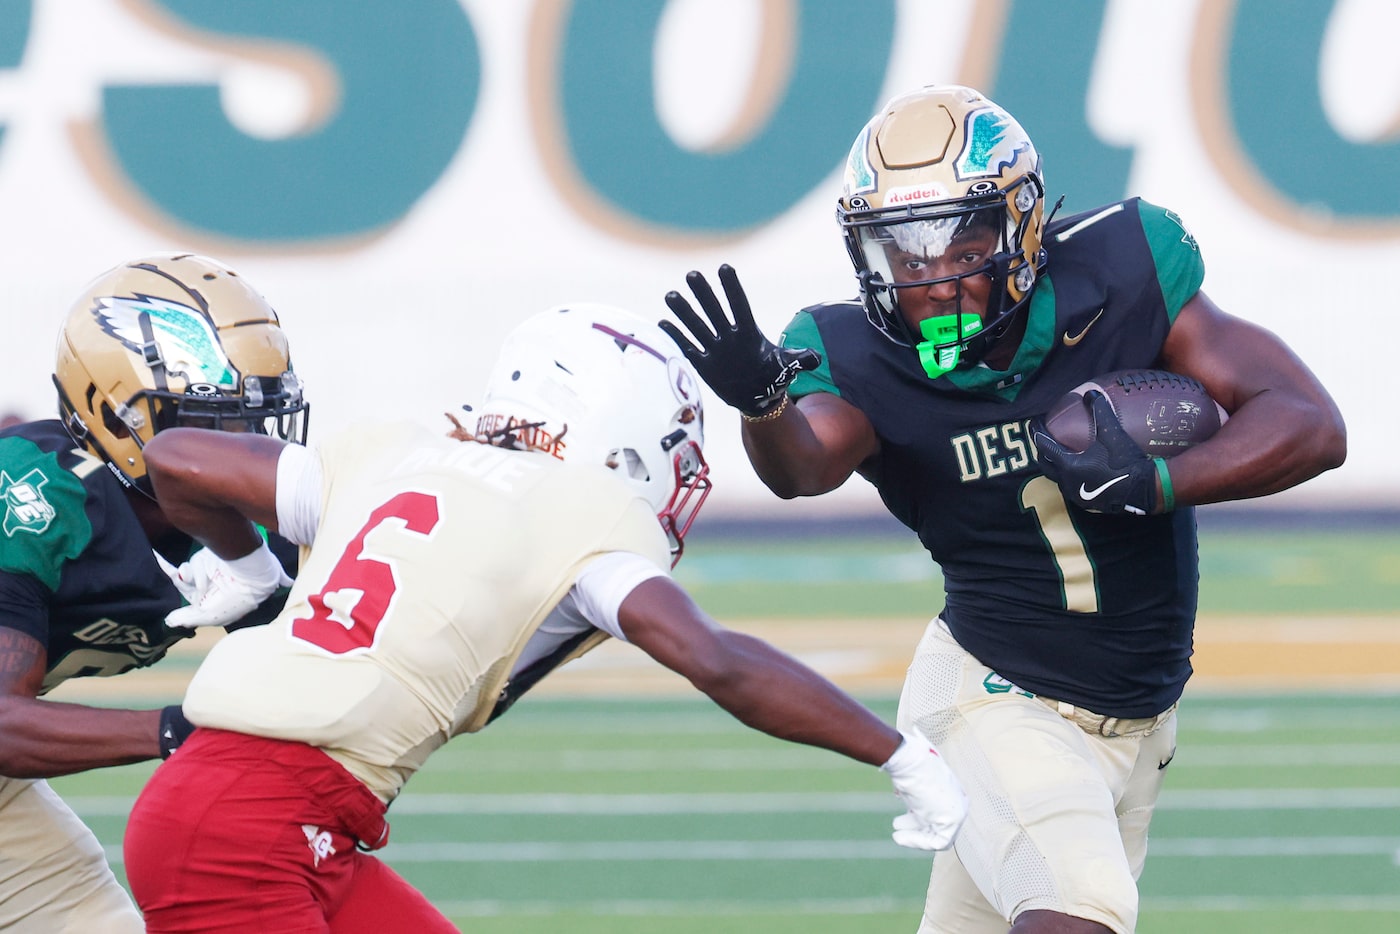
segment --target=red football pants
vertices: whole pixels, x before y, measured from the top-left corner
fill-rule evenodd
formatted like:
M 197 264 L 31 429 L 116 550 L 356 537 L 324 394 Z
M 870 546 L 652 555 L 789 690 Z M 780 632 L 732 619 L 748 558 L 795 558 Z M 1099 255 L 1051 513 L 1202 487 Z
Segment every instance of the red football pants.
M 151 932 L 199 932 L 231 934 L 446 934 L 459 932 L 426 898 L 380 860 L 356 849 L 357 839 L 369 847 L 382 846 L 388 835 L 384 804 L 336 762 L 315 747 L 201 727 L 157 770 L 137 799 L 123 839 L 127 880 Z

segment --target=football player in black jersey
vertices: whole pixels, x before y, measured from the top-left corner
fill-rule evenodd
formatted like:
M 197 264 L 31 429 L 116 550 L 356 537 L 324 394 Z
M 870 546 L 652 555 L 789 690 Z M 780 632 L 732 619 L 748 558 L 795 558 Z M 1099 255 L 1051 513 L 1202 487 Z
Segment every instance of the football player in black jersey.
M 758 475 L 781 498 L 823 494 L 857 473 L 875 485 L 889 511 L 916 532 L 944 574 L 946 602 L 917 649 L 901 698 L 900 723 L 918 726 L 943 751 L 971 797 L 970 814 L 952 854 L 935 859 L 921 932 L 1130 932 L 1135 927 L 1149 820 L 1176 740 L 1175 706 L 1188 679 L 1198 580 L 1194 505 L 1275 493 L 1341 464 L 1347 447 L 1341 413 L 1314 375 L 1274 334 L 1221 311 L 1200 289 L 1204 275 L 1198 244 L 1175 213 L 1134 198 L 1056 220 L 1047 216 L 1037 149 L 1011 114 L 970 88 L 934 85 L 896 97 L 862 129 L 850 153 L 837 213 L 859 282 L 859 299 L 803 308 L 775 347 L 759 332 L 733 269 L 718 270 L 729 312 L 700 273 L 686 277 L 702 315 L 676 291 L 665 300 L 688 333 L 663 321 L 716 394 L 741 411 L 743 444 Z M 1231 416 L 1216 436 L 1168 461 L 1150 458 L 1110 424 L 1082 454 L 1059 447 L 1036 421 L 1064 392 L 1108 371 L 1148 366 L 1198 378 Z M 1115 418 L 1101 394 L 1089 393 L 1098 423 Z
M 144 932 L 144 922 L 109 868 L 99 841 L 42 780 L 47 777 L 167 756 L 192 729 L 175 705 L 162 710 L 107 709 L 38 699 L 67 678 L 114 675 L 153 663 L 194 630 L 169 625 L 218 570 L 218 562 L 166 521 L 152 494 L 141 450 L 156 432 L 180 424 L 240 431 L 269 431 L 304 442 L 307 408 L 277 315 L 261 296 L 233 271 L 203 256 L 171 254 L 141 258 L 119 265 L 96 278 L 70 309 L 58 340 L 55 372 L 60 418 L 23 423 L 0 430 L 0 494 L 5 508 L 0 533 L 0 777 L 0 930 L 26 932 Z M 264 574 L 290 583 L 283 568 L 295 568 L 295 552 L 284 541 L 276 559 L 265 546 L 256 553 Z M 272 619 L 286 597 L 284 588 L 261 605 L 240 606 L 244 626 Z

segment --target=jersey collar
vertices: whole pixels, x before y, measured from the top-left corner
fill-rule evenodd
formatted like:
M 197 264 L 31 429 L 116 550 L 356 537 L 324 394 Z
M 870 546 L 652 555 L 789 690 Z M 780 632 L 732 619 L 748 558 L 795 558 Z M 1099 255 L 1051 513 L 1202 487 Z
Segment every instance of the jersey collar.
M 1053 284 L 1047 275 L 1037 284 L 1029 305 L 1027 328 L 1009 367 L 1005 370 L 997 370 L 981 364 L 965 370 L 956 370 L 941 378 L 960 390 L 972 393 L 997 396 L 1007 401 L 1014 400 L 1032 372 L 1040 366 L 1051 348 L 1055 331 L 1055 305 Z

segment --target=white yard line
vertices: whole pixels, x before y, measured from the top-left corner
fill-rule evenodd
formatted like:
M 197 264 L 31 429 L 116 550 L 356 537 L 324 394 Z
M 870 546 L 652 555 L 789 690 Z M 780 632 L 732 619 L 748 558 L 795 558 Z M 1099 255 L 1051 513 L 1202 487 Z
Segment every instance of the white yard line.
M 741 861 L 819 861 L 928 859 L 928 854 L 896 846 L 888 840 L 840 840 L 576 841 L 391 843 L 378 854 L 391 864 L 438 863 L 636 862 Z M 1243 838 L 1206 837 L 1153 840 L 1148 853 L 1153 858 L 1311 858 L 1333 856 L 1393 856 L 1400 848 L 1400 837 L 1294 837 Z M 108 847 L 108 859 L 120 859 L 120 847 Z
M 922 899 L 867 898 L 863 899 L 697 900 L 673 900 L 653 899 L 577 901 L 532 901 L 512 902 L 488 899 L 435 902 L 438 908 L 453 917 L 546 916 L 565 911 L 600 916 L 839 915 L 862 915 L 880 913 L 916 913 L 922 906 Z M 1146 897 L 1142 899 L 1142 913 L 1181 912 L 1227 912 L 1248 914 L 1263 911 L 1400 912 L 1400 896 L 1242 896 Z
M 894 813 L 897 809 L 893 796 L 885 793 L 837 792 L 829 793 L 569 794 L 406 794 L 390 808 L 389 817 L 417 815 L 472 814 L 509 815 L 597 815 L 634 816 L 690 814 L 819 813 Z M 1163 811 L 1198 810 L 1389 810 L 1400 808 L 1400 788 L 1352 789 L 1166 790 L 1157 805 Z M 122 816 L 130 812 L 133 796 L 69 796 L 64 799 L 81 817 Z

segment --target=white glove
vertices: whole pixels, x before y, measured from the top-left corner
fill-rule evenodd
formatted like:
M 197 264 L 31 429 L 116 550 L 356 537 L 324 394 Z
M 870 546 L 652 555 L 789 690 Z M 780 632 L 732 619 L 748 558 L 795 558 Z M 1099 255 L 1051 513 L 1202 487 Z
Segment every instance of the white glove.
M 898 845 L 921 850 L 943 850 L 951 846 L 966 816 L 968 800 L 957 779 L 938 752 L 916 727 L 903 733 L 904 741 L 881 769 L 890 775 L 896 793 L 908 810 L 893 821 L 893 839 Z
M 235 622 L 250 612 L 280 587 L 290 586 L 292 582 L 264 540 L 260 546 L 248 555 L 229 561 L 220 558 L 207 548 L 200 549 L 186 562 L 176 568 L 157 553 L 158 564 L 190 605 L 171 611 L 166 617 L 167 625 L 177 628 L 194 628 L 213 625 L 222 626 Z

